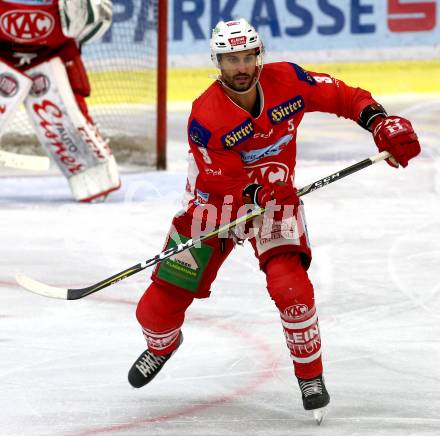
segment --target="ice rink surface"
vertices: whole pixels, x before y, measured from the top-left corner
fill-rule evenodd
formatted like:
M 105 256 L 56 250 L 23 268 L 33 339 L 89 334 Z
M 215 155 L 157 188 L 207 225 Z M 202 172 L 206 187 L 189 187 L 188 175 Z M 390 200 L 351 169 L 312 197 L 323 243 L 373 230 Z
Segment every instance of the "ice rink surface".
M 122 189 L 104 204 L 86 205 L 72 203 L 65 180 L 57 175 L 32 175 L 1 170 L 0 189 L 0 435 L 5 436 L 71 436 L 102 435 L 194 436 L 265 435 L 411 436 L 440 434 L 440 100 L 439 96 L 407 97 L 385 101 L 387 109 L 411 119 L 422 142 L 423 154 L 406 169 L 394 170 L 383 162 L 304 197 L 314 259 L 310 272 L 315 291 L 321 328 L 326 381 L 332 399 L 327 417 L 319 428 L 304 410 L 276 309 L 268 297 L 263 276 L 248 244 L 234 251 L 219 274 L 210 299 L 195 302 L 188 311 L 184 329 L 185 342 L 150 386 L 135 391 L 126 381 L 128 369 L 146 345 L 135 317 L 136 303 L 149 282 L 149 270 L 79 301 L 54 300 L 26 292 L 13 281 L 17 271 L 56 286 L 79 287 L 90 285 L 160 252 L 172 215 L 178 210 L 185 183 L 185 113 L 170 114 L 169 172 L 125 172 Z M 325 115 L 308 115 L 299 132 L 297 182 L 300 187 L 377 152 L 369 134 L 348 121 Z

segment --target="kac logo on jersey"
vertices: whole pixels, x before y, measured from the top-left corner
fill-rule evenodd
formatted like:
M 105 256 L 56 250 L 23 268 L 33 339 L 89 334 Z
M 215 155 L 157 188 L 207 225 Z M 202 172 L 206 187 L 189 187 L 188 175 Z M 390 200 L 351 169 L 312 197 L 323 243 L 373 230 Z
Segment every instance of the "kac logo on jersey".
M 208 145 L 211 136 L 211 132 L 206 128 L 204 127 L 194 118 L 191 122 L 188 131 L 189 137 L 197 146 L 206 148 Z
M 248 176 L 253 182 L 258 183 L 264 185 L 268 183 L 274 183 L 278 181 L 288 182 L 290 172 L 289 168 L 286 164 L 279 162 L 265 162 L 263 163 L 258 163 L 247 165 L 245 167 Z
M 294 136 L 292 134 L 288 134 L 279 139 L 277 142 L 261 149 L 248 151 L 243 151 L 240 153 L 242 161 L 246 164 L 250 164 L 267 157 L 278 155 L 291 140 Z
M 0 30 L 7 36 L 16 42 L 23 43 L 37 41 L 46 37 L 52 32 L 55 23 L 53 18 L 50 14 L 43 11 L 21 10 L 15 10 L 4 13 L 0 18 Z
M 252 122 L 250 118 L 249 118 L 232 130 L 221 137 L 221 141 L 225 148 L 231 148 L 241 143 L 253 135 L 254 129 Z
M 302 110 L 304 110 L 304 100 L 302 96 L 299 95 L 291 99 L 267 110 L 268 115 L 270 119 L 273 124 L 278 124 Z

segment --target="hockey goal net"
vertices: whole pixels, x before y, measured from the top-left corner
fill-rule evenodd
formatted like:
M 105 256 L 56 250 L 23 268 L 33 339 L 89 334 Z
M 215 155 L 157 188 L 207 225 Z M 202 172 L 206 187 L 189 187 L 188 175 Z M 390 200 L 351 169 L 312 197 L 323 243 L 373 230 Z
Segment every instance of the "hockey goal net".
M 84 46 L 82 52 L 92 89 L 92 94 L 87 100 L 90 112 L 95 122 L 99 125 L 104 136 L 110 140 L 110 145 L 118 162 L 125 164 L 144 165 L 162 169 L 166 167 L 166 47 L 167 25 L 167 2 L 160 0 L 133 0 L 129 2 L 114 2 L 112 26 L 101 40 Z M 24 109 L 21 108 L 5 131 L 1 141 L 1 149 L 21 153 L 45 154 L 33 132 Z

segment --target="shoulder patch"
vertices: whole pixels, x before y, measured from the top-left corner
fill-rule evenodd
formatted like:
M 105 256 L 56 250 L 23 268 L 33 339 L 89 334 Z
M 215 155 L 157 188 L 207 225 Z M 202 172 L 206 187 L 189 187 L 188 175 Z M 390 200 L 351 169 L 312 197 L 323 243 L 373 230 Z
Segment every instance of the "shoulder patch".
M 188 134 L 191 141 L 197 145 L 197 146 L 206 148 L 207 147 L 212 134 L 208 129 L 203 127 L 194 117 L 189 126 L 188 130 Z
M 316 85 L 316 80 L 307 72 L 301 67 L 298 65 L 293 63 L 289 63 L 294 69 L 296 73 L 298 79 L 309 84 L 310 85 Z

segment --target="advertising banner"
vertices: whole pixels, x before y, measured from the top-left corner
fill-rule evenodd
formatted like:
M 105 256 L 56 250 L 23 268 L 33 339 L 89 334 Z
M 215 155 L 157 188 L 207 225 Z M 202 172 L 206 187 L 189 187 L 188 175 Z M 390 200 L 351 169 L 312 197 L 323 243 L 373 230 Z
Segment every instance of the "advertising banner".
M 209 65 L 208 43 L 212 29 L 219 20 L 230 20 L 243 17 L 249 20 L 260 33 L 268 52 L 273 54 L 291 52 L 310 54 L 311 61 L 315 52 L 326 52 L 326 60 L 368 59 L 387 58 L 395 59 L 434 58 L 439 56 L 440 28 L 439 0 L 226 0 L 169 0 L 169 26 L 168 33 L 170 65 L 183 66 L 190 64 Z M 99 44 L 108 45 L 107 53 L 112 53 L 111 47 L 116 39 L 125 39 L 130 45 L 129 56 L 144 55 L 142 43 L 148 38 L 149 30 L 154 27 L 155 13 L 152 0 L 113 0 L 114 11 L 112 28 Z M 86 54 L 94 51 L 90 46 Z

